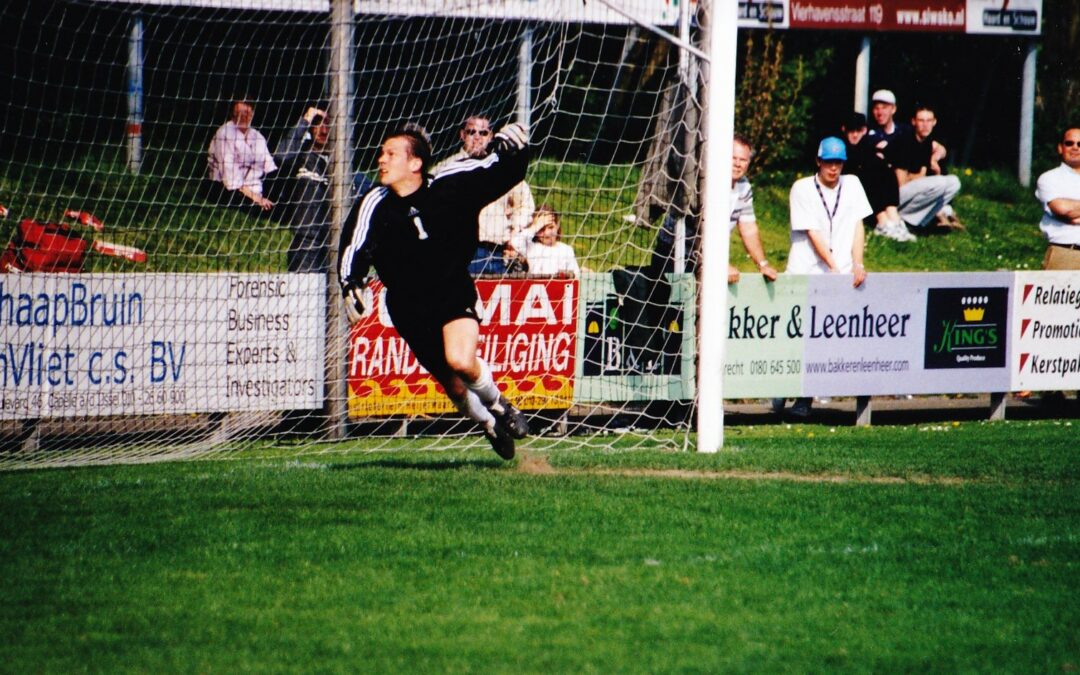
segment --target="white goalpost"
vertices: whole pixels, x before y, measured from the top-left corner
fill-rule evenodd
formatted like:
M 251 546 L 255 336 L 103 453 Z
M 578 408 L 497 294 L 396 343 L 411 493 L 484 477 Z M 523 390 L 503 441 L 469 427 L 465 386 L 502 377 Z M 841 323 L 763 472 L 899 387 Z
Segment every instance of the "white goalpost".
M 0 104 L 0 203 L 10 215 L 0 220 L 0 386 L 0 468 L 205 457 L 266 446 L 295 453 L 398 447 L 461 449 L 485 442 L 456 413 L 389 324 L 375 285 L 372 316 L 351 330 L 342 317 L 336 272 L 337 240 L 350 205 L 375 180 L 375 151 L 385 129 L 408 120 L 421 123 L 430 133 L 437 161 L 460 149 L 459 126 L 468 115 L 484 114 L 495 128 L 516 119 L 530 126 L 532 158 L 527 181 L 536 208 L 552 209 L 582 271 L 576 276 L 547 276 L 522 270 L 478 277 L 481 347 L 501 390 L 528 413 L 536 447 L 679 448 L 713 452 L 723 445 L 722 371 L 726 296 L 727 215 L 734 108 L 736 11 L 731 3 L 639 0 L 449 0 L 60 0 L 52 3 L 12 0 L 0 12 L 14 38 L 0 48 L 0 85 L 10 93 Z M 275 168 L 264 172 L 259 190 L 272 207 L 256 209 L 210 181 L 207 160 L 211 139 L 234 113 L 233 101 L 246 100 Z M 329 141 L 320 147 L 300 121 L 312 106 L 328 113 Z M 324 209 L 311 259 L 296 234 L 315 205 Z M 318 154 L 326 173 L 314 172 L 286 141 L 306 133 L 302 152 Z M 81 220 L 63 217 L 67 210 L 91 214 Z

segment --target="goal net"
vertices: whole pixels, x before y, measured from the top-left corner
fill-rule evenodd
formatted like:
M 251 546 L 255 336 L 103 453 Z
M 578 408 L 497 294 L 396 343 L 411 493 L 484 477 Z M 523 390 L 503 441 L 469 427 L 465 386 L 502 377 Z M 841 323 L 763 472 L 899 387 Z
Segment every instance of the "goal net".
M 527 179 L 533 209 L 554 211 L 581 272 L 557 275 L 536 259 L 478 276 L 482 352 L 503 392 L 526 412 L 535 435 L 518 447 L 690 448 L 694 421 L 697 299 L 695 239 L 701 210 L 702 108 L 701 59 L 679 45 L 702 46 L 707 3 L 616 1 L 358 0 L 342 20 L 326 0 L 152 0 L 133 2 L 10 0 L 0 7 L 8 38 L 0 48 L 0 183 L 2 266 L 0 273 L 0 468 L 202 457 L 223 453 L 277 454 L 396 448 L 464 449 L 487 443 L 452 407 L 387 322 L 378 285 L 372 287 L 373 314 L 350 330 L 342 315 L 334 262 L 343 213 L 376 177 L 376 156 L 382 133 L 395 124 L 413 120 L 428 129 L 437 161 L 461 150 L 463 120 L 484 115 L 494 129 L 516 120 L 530 127 L 533 156 Z M 265 143 L 221 134 L 227 122 L 242 130 L 241 100 Z M 230 144 L 234 164 L 208 159 L 212 142 Z M 329 137 L 317 138 L 322 113 Z

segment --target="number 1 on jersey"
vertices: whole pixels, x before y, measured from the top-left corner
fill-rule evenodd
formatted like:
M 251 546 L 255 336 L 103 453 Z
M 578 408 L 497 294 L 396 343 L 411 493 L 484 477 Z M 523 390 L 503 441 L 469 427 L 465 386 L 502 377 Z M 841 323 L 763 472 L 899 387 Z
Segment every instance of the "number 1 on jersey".
M 428 239 L 428 234 L 424 228 L 420 218 L 419 213 L 413 216 L 412 220 L 418 232 L 418 237 L 420 240 L 424 240 Z

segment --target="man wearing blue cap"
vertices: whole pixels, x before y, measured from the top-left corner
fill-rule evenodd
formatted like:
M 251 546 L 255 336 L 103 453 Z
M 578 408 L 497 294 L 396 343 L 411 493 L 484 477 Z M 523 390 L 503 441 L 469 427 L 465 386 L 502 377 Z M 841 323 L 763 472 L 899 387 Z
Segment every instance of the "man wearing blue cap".
M 791 245 L 786 272 L 794 274 L 816 274 L 831 273 L 852 274 L 854 287 L 859 287 L 867 277 L 863 261 L 865 237 L 862 220 L 873 213 L 861 182 L 856 175 L 841 175 L 847 157 L 845 143 L 838 137 L 827 137 L 820 142 L 817 153 L 817 171 L 814 175 L 795 181 L 790 192 Z M 795 417 L 809 416 L 811 399 L 801 398 L 796 400 L 790 412 Z M 774 399 L 773 408 L 778 413 L 783 411 L 784 399 Z
M 790 193 L 791 245 L 786 272 L 797 274 L 840 273 L 853 274 L 853 286 L 860 287 L 866 276 L 863 260 L 865 236 L 861 220 L 873 213 L 862 185 L 856 175 L 841 175 L 846 156 L 845 142 L 836 137 L 827 137 L 820 142 L 817 154 L 817 172 L 812 176 L 800 179 L 793 184 Z

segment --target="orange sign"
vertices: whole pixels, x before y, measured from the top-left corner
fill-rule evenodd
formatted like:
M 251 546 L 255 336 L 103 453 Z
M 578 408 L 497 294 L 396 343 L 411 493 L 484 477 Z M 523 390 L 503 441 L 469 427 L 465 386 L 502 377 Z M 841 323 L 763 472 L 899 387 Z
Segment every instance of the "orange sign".
M 572 404 L 576 349 L 578 284 L 576 280 L 524 280 L 480 280 L 476 282 L 479 298 L 477 309 L 481 322 L 478 355 L 487 362 L 500 389 L 509 400 L 522 409 L 566 409 Z M 441 386 L 417 361 L 411 350 L 393 327 L 385 305 L 385 289 L 376 282 L 370 287 L 372 312 L 352 328 L 348 358 L 349 414 L 352 418 L 443 413 L 456 411 Z

